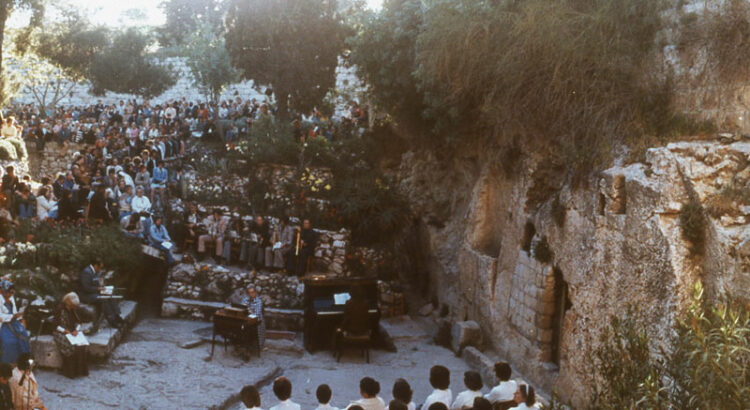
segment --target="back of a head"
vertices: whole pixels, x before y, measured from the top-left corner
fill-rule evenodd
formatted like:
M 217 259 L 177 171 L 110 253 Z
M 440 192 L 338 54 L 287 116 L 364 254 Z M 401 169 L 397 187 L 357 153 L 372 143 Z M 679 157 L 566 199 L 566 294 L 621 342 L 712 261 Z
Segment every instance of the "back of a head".
M 370 398 L 376 397 L 380 390 L 380 386 L 377 381 L 370 377 L 363 377 L 360 382 L 360 391 L 365 395 Z
M 409 404 L 412 400 L 413 392 L 408 382 L 404 378 L 400 378 L 395 381 L 393 387 L 392 394 L 394 398 L 400 401 Z
M 450 371 L 446 367 L 439 365 L 435 365 L 430 370 L 430 383 L 434 389 L 445 390 L 449 388 L 450 384 Z
M 31 363 L 31 355 L 28 353 L 21 353 L 18 357 L 16 367 L 17 365 L 18 369 L 24 371 L 29 370 Z
M 273 387 L 273 391 L 276 397 L 281 401 L 287 400 L 291 397 L 292 389 L 292 385 L 288 378 L 282 376 L 274 380 Z
M 316 393 L 316 397 L 319 404 L 328 404 L 330 401 L 332 396 L 332 392 L 330 388 L 327 384 L 322 384 L 317 387 Z
M 474 391 L 479 391 L 482 389 L 483 385 L 482 381 L 481 376 L 478 372 L 472 371 L 467 371 L 464 375 L 464 379 L 465 385 L 469 390 Z
M 388 404 L 388 410 L 408 410 L 408 405 L 400 400 L 394 399 Z
M 520 392 L 525 404 L 528 406 L 533 406 L 536 401 L 534 388 L 532 386 L 523 384 L 519 386 Z
M 357 405 L 356 404 L 348 407 L 347 410 L 364 410 L 364 408 L 359 405 Z
M 496 362 L 494 366 L 495 373 L 497 377 L 500 381 L 506 381 L 510 380 L 512 372 L 511 368 L 509 364 L 505 362 Z
M 482 397 L 476 397 L 474 400 L 472 408 L 474 410 L 492 410 L 493 407 L 491 403 L 486 398 Z
M 261 402 L 260 401 L 260 396 L 258 391 L 255 386 L 249 385 L 243 387 L 240 393 L 240 396 L 243 403 L 247 408 L 260 407 Z
M 448 410 L 448 408 L 444 403 L 440 402 L 434 402 L 436 403 L 432 403 L 427 410 Z

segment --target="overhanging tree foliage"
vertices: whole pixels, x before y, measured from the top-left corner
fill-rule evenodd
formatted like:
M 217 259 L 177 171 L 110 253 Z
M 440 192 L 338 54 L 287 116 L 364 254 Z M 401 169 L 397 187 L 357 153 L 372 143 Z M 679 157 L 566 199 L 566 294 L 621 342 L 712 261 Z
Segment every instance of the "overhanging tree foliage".
M 253 80 L 257 83 L 271 85 L 277 100 L 280 115 L 286 115 L 288 107 L 306 113 L 311 111 L 335 85 L 335 70 L 338 64 L 338 56 L 342 50 L 345 31 L 335 0 L 230 0 L 226 21 L 226 42 L 234 66 L 241 70 L 242 78 Z

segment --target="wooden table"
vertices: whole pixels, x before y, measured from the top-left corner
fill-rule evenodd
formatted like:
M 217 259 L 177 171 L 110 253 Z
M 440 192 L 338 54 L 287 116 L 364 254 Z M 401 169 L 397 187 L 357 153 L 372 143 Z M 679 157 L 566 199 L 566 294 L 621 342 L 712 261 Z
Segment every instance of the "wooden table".
M 224 308 L 216 311 L 213 316 L 213 326 L 211 356 L 213 356 L 215 344 L 215 339 L 217 335 L 224 338 L 225 346 L 226 351 L 228 341 L 239 344 L 251 344 L 255 347 L 258 358 L 260 355 L 260 347 L 258 337 L 258 331 L 259 319 L 255 317 L 249 317 L 247 312 Z

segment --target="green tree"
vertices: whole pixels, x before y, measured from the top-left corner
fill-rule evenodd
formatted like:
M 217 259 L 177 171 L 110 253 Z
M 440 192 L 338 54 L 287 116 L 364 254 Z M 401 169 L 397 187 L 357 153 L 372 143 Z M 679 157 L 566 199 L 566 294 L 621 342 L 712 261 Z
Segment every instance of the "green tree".
M 89 68 L 89 79 L 92 84 L 92 93 L 100 95 L 108 90 L 119 93 L 130 93 L 148 98 L 158 96 L 173 85 L 176 80 L 169 68 L 159 64 L 154 56 L 148 53 L 148 48 L 152 43 L 152 38 L 136 29 L 131 28 L 115 34 L 106 49 L 94 57 Z
M 356 34 L 348 40 L 351 47 L 350 61 L 356 65 L 358 75 L 368 83 L 373 100 L 383 110 L 388 113 L 400 124 L 411 130 L 417 130 L 423 126 L 422 114 L 425 109 L 424 96 L 417 88 L 413 73 L 416 69 L 416 43 L 423 20 L 422 0 L 386 0 L 381 11 L 377 13 L 369 12 L 362 19 L 362 24 Z
M 272 86 L 281 116 L 286 116 L 289 107 L 302 112 L 310 112 L 335 85 L 335 71 L 338 64 L 338 57 L 344 45 L 345 28 L 335 0 L 231 0 L 226 19 L 226 36 L 227 46 L 234 66 L 241 70 L 241 77 Z
M 194 83 L 204 94 L 208 100 L 216 102 L 227 85 L 237 81 L 239 77 L 239 73 L 232 65 L 229 53 L 226 48 L 225 38 L 210 23 L 202 23 L 197 26 L 196 31 L 190 35 L 184 47 L 187 65 L 193 75 Z
M 164 25 L 156 29 L 158 39 L 161 45 L 165 47 L 174 46 L 181 46 L 189 43 L 188 38 L 202 25 L 207 25 L 213 28 L 221 29 L 222 25 L 222 20 L 225 13 L 225 1 L 221 0 L 167 0 L 159 3 L 159 6 L 165 14 L 166 20 Z
M 20 10 L 31 11 L 31 16 L 30 21 L 27 27 L 23 30 L 21 30 L 17 38 L 17 47 L 23 52 L 28 44 L 32 30 L 40 25 L 43 19 L 46 4 L 47 0 L 0 0 L 0 103 L 4 102 L 9 98 L 9 94 L 5 79 L 6 75 L 6 71 L 3 65 L 3 47 L 6 30 L 6 24 L 13 12 Z

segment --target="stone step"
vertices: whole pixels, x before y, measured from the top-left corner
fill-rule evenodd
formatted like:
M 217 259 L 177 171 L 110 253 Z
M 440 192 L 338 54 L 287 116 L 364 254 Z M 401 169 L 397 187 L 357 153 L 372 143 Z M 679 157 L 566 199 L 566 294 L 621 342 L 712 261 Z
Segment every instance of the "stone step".
M 121 314 L 126 324 L 124 328 L 120 329 L 116 329 L 112 328 L 104 321 L 96 334 L 87 337 L 89 342 L 89 356 L 91 360 L 98 361 L 108 358 L 123 338 L 126 332 L 134 326 L 136 320 L 137 306 L 137 302 L 125 300 L 120 303 Z M 47 368 L 58 369 L 62 367 L 62 357 L 55 343 L 52 335 L 41 335 L 31 337 L 31 350 L 36 364 L 43 368 Z
M 210 321 L 214 312 L 227 306 L 227 303 L 204 301 L 173 297 L 168 297 L 163 300 L 161 316 L 166 318 L 183 317 L 188 317 L 199 320 Z M 264 315 L 267 329 L 296 332 L 303 330 L 303 324 L 304 312 L 300 309 L 290 309 L 264 308 Z

